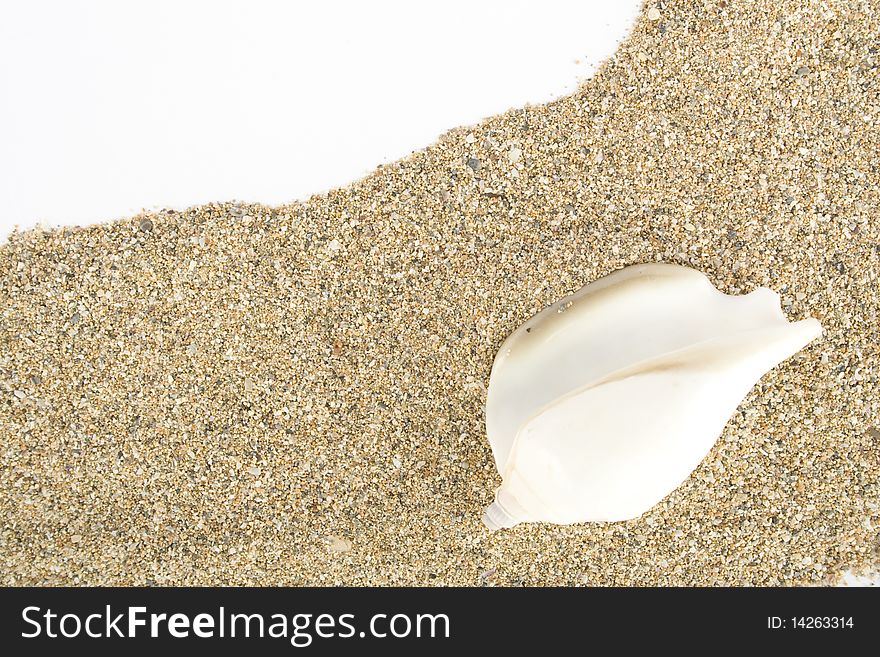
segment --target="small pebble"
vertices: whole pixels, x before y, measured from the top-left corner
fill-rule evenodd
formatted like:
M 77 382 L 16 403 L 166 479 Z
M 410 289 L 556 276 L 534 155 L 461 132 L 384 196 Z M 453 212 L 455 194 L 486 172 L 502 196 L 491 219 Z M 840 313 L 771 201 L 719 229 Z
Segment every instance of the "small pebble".
M 327 544 L 330 551 L 336 553 L 347 552 L 352 549 L 352 544 L 349 540 L 333 535 L 331 535 L 326 537 Z

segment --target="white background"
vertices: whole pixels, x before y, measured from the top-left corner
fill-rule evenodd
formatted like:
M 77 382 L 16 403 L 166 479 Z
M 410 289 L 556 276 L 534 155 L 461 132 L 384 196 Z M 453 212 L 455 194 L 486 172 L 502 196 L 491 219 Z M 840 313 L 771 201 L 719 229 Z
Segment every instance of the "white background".
M 141 211 L 234 199 L 280 205 L 360 178 L 379 165 L 431 144 L 442 132 L 527 103 L 541 103 L 570 92 L 616 49 L 640 9 L 641 0 L 445 0 L 433 2 L 392 1 L 146 0 L 0 0 L 0 243 L 13 226 L 83 224 L 114 219 Z

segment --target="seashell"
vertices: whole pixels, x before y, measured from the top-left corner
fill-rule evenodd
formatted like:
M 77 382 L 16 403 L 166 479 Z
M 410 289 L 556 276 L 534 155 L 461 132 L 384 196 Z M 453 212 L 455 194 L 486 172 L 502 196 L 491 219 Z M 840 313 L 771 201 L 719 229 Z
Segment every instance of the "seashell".
M 486 402 L 487 434 L 502 483 L 482 520 L 492 530 L 527 522 L 570 523 L 625 520 L 638 517 L 678 487 L 708 454 L 736 407 L 762 375 L 822 333 L 819 322 L 812 318 L 790 323 L 782 313 L 778 295 L 765 287 L 739 297 L 720 293 L 701 272 L 668 263 L 629 266 L 590 284 L 538 313 L 515 331 L 503 344 L 493 364 Z

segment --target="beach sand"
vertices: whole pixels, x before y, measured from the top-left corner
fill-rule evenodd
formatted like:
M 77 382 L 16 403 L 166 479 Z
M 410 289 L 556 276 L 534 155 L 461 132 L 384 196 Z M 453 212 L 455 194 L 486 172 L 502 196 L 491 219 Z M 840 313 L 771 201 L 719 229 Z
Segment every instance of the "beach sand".
M 515 109 L 473 127 L 453 130 L 430 147 L 346 187 L 283 208 L 227 203 L 150 214 L 92 227 L 17 233 L 0 250 L 0 568 L 3 584 L 456 585 L 796 584 L 830 582 L 845 568 L 863 569 L 877 563 L 880 514 L 880 394 L 878 388 L 880 97 L 880 9 L 875 2 L 671 2 L 650 6 L 614 57 L 575 94 L 543 106 Z M 618 268 L 647 261 L 679 263 L 701 270 L 725 293 L 742 294 L 764 285 L 780 292 L 788 318 L 817 317 L 825 335 L 763 377 L 734 414 L 714 449 L 681 487 L 636 521 L 569 526 L 524 525 L 490 535 L 479 519 L 500 482 L 484 432 L 485 389 L 496 350 L 509 333 L 540 308 Z

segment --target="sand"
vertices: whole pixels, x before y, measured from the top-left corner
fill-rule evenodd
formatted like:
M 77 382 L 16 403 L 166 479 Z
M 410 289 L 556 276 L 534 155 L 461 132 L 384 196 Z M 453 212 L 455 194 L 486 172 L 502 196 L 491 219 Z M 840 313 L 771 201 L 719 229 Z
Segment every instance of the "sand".
M 831 582 L 844 568 L 864 569 L 877 562 L 880 456 L 878 372 L 880 104 L 880 8 L 870 2 L 773 2 L 669 2 L 650 6 L 616 56 L 575 94 L 547 105 L 518 109 L 443 136 L 436 144 L 345 188 L 284 207 L 220 203 L 88 227 L 18 233 L 0 251 L 0 568 L 3 584 L 459 585 L 792 584 Z M 826 329 L 823 337 L 766 375 L 744 400 L 711 453 L 680 488 L 638 520 L 620 523 L 561 526 L 525 525 L 490 535 L 479 518 L 499 482 L 484 433 L 485 388 L 496 349 L 516 326 L 546 305 L 619 267 L 648 261 L 680 263 L 703 271 L 724 293 L 744 293 L 764 284 L 780 292 L 788 318 L 817 317 Z

